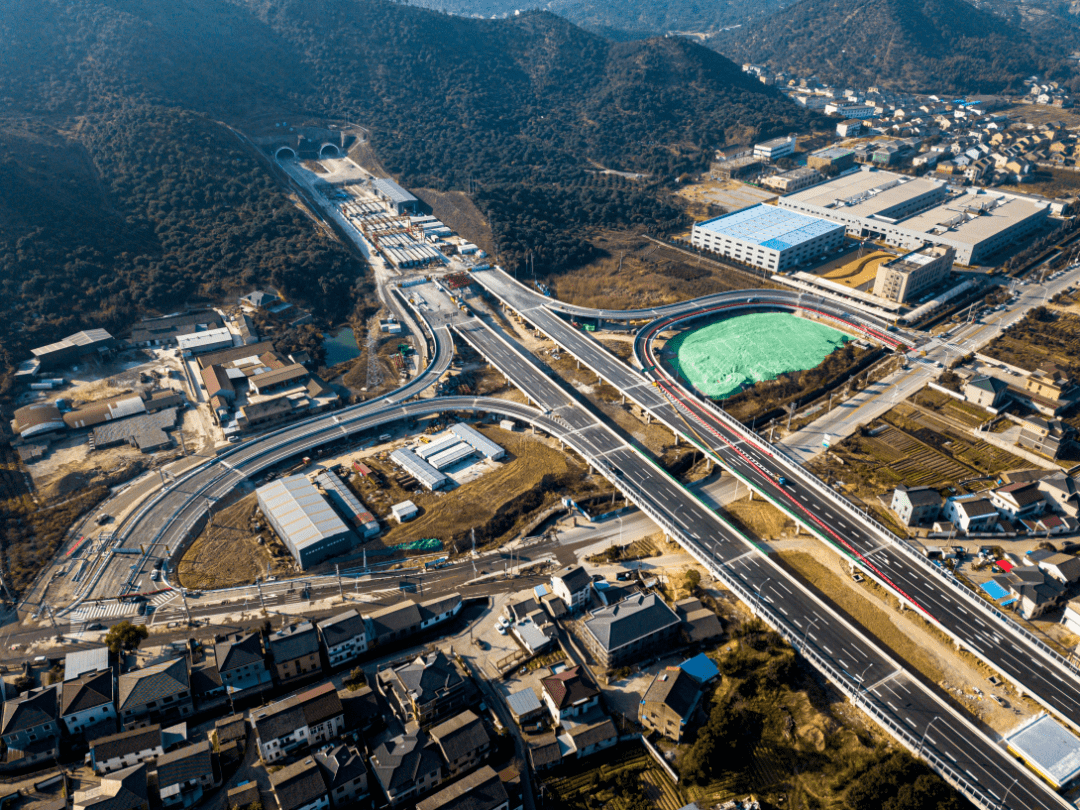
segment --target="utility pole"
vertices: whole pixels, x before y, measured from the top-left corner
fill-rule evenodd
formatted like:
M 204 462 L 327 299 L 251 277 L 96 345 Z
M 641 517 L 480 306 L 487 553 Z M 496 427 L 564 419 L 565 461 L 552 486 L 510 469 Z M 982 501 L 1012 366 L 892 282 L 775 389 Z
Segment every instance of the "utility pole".
M 261 585 L 261 579 L 257 577 L 255 582 L 258 592 L 260 601 L 261 609 L 264 614 L 267 612 L 266 609 L 265 600 L 263 592 Z
M 193 625 L 193 621 L 186 596 L 186 589 L 181 585 L 179 588 L 180 593 L 189 626 Z
M 344 601 L 342 581 L 340 571 L 340 565 L 335 563 L 335 571 L 339 587 L 339 595 L 343 602 Z

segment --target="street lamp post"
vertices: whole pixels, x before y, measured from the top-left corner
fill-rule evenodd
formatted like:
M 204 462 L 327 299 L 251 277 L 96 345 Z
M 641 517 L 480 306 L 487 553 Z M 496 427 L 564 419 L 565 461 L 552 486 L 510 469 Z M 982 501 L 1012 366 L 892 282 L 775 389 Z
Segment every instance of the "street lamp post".
M 1014 781 L 1006 793 L 1004 798 L 999 806 L 1001 810 L 1005 810 L 1007 800 L 1011 792 L 1015 787 L 1019 780 L 1019 777 L 1014 777 Z
M 805 648 L 807 641 L 809 630 L 817 624 L 819 620 L 816 619 L 809 623 L 804 631 L 801 647 Z
M 928 723 L 926 728 L 925 728 L 918 747 L 918 753 L 921 755 L 924 751 L 925 742 L 928 732 L 935 721 L 941 719 L 942 715 L 937 715 Z

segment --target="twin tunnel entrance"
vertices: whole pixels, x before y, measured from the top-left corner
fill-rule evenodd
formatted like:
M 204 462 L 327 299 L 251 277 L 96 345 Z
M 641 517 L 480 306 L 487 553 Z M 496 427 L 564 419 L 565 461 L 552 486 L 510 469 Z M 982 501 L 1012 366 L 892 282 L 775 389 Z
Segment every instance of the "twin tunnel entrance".
M 318 151 L 318 156 L 320 159 L 330 157 L 342 157 L 342 151 L 336 144 L 330 143 L 326 143 L 321 145 Z M 297 151 L 293 147 L 287 146 L 281 146 L 273 153 L 276 160 L 291 160 L 297 158 Z

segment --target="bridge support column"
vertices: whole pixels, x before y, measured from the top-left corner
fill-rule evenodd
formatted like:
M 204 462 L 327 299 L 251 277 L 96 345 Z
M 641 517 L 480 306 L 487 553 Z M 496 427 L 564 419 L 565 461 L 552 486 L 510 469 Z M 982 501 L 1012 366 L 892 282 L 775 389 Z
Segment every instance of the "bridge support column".
M 680 443 L 680 438 L 678 433 L 673 431 L 674 439 L 674 444 L 677 448 L 678 447 Z
M 621 400 L 620 404 L 625 405 L 626 403 L 626 399 L 625 394 L 621 394 Z
M 651 424 L 651 412 L 647 411 L 645 413 L 645 420 L 647 425 Z
M 576 360 L 577 368 L 579 371 L 581 368 L 581 364 L 580 360 Z

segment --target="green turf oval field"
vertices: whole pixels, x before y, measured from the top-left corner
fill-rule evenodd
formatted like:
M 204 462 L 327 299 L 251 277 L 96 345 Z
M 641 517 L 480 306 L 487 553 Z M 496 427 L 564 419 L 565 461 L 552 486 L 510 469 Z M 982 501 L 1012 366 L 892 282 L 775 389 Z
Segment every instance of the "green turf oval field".
M 835 349 L 852 339 L 849 335 L 820 323 L 786 313 L 755 313 L 729 318 L 685 332 L 668 342 L 666 348 L 674 351 L 677 357 L 676 364 L 680 373 L 706 395 L 715 398 L 723 398 L 738 392 L 742 385 L 773 379 L 784 373 L 809 369 L 816 366 Z

